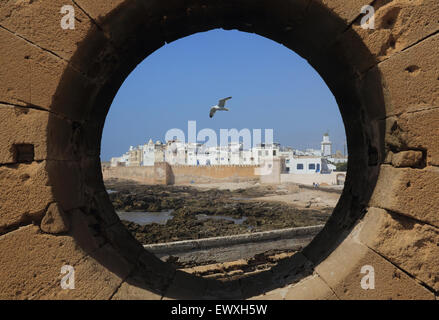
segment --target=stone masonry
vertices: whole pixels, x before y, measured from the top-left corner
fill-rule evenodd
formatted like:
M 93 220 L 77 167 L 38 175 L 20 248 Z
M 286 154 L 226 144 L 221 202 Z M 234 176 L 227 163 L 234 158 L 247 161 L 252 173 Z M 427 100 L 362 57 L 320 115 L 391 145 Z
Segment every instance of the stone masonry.
M 193 0 L 179 1 L 157 0 L 1 0 L 0 5 L 0 293 L 0 299 L 193 299 L 200 298 L 311 299 L 436 299 L 439 293 L 439 6 L 438 0 L 259 0 Z M 343 195 L 328 224 L 305 249 L 271 270 L 244 279 L 224 283 L 199 278 L 176 270 L 146 251 L 120 223 L 105 191 L 100 164 L 100 139 L 107 111 L 120 85 L 137 64 L 163 45 L 188 35 L 215 28 L 235 29 L 267 37 L 298 53 L 317 70 L 335 96 L 346 126 L 350 163 Z M 63 290 L 60 284 L 64 264 L 75 268 L 76 290 Z M 61 29 L 61 7 L 71 5 L 76 16 L 74 29 Z M 371 4 L 375 10 L 375 29 L 363 30 L 361 7 Z M 365 290 L 361 285 L 364 265 L 375 268 L 375 289 Z

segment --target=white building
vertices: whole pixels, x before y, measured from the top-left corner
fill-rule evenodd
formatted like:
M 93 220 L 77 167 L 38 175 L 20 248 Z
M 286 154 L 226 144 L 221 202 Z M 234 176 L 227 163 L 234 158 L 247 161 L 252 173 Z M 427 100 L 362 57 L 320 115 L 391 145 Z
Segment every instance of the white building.
M 171 165 L 187 165 L 187 158 L 188 148 L 187 144 L 184 143 L 178 140 L 171 140 L 173 141 L 168 141 L 165 147 L 165 162 L 167 162 Z
M 128 166 L 127 165 L 129 161 L 129 153 L 126 153 L 120 157 L 115 157 L 111 158 L 111 167 L 126 166 Z
M 131 147 L 127 153 L 120 157 L 111 159 L 111 166 L 153 166 L 158 162 L 167 162 L 172 165 L 206 166 L 215 165 L 252 165 L 259 166 L 264 163 L 268 163 L 274 159 L 285 159 L 285 169 L 286 173 L 298 174 L 327 173 L 335 169 L 336 167 L 330 163 L 347 162 L 347 158 L 340 155 L 332 155 L 332 143 L 329 139 L 329 135 L 325 133 L 321 146 L 321 150 L 307 149 L 304 151 L 297 150 L 287 147 L 281 147 L 279 143 L 266 144 L 262 143 L 249 150 L 244 150 L 243 143 L 230 143 L 226 146 L 206 147 L 199 143 L 185 143 L 178 140 L 168 141 L 165 145 L 159 141 L 155 143 L 150 139 L 148 143 L 135 148 Z
M 337 168 L 333 165 L 328 163 L 326 159 L 318 156 L 294 156 L 286 159 L 285 160 L 286 173 L 295 174 L 321 174 L 330 173 Z
M 142 149 L 143 153 L 142 167 L 143 166 L 154 166 L 155 160 L 155 146 L 152 140 L 150 140 L 149 143 L 144 145 Z
M 286 169 L 287 173 L 294 174 L 313 174 L 321 172 L 322 165 L 322 161 L 321 157 L 313 156 L 294 156 L 286 159 L 285 161 Z
M 142 159 L 141 166 L 154 166 L 155 163 L 160 162 L 164 162 L 165 160 L 164 146 L 163 145 L 159 140 L 155 143 L 154 143 L 151 138 L 148 143 L 138 148 L 142 150 Z

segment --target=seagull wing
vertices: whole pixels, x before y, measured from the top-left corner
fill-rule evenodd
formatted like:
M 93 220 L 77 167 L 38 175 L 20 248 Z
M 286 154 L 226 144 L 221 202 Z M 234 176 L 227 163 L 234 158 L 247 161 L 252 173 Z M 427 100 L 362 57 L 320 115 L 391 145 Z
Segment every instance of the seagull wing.
M 214 118 L 213 117 L 217 110 L 217 107 L 212 107 L 210 111 L 210 118 Z
M 222 108 L 223 108 L 228 100 L 232 99 L 232 97 L 228 97 L 228 98 L 221 99 L 218 104 L 219 107 Z

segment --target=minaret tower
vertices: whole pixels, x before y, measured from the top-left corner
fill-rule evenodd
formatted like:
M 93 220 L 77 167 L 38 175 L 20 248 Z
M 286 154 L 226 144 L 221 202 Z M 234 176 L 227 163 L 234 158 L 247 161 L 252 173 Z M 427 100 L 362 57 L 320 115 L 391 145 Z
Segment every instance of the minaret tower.
M 323 137 L 323 141 L 321 143 L 321 148 L 322 156 L 325 157 L 330 157 L 332 154 L 332 143 L 329 138 L 329 133 L 325 133 Z

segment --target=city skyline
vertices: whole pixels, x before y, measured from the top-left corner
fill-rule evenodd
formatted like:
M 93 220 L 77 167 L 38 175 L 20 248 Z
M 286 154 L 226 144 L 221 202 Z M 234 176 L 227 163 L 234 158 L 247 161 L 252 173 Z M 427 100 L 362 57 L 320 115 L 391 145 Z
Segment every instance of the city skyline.
M 153 166 L 157 163 L 167 162 L 172 165 L 188 165 L 197 166 L 202 165 L 206 166 L 215 165 L 260 165 L 266 160 L 272 160 L 276 158 L 284 158 L 288 163 L 292 163 L 298 159 L 309 158 L 315 162 L 317 157 L 321 160 L 328 159 L 332 162 L 347 162 L 347 157 L 337 151 L 333 151 L 329 134 L 325 133 L 322 138 L 320 149 L 312 149 L 300 150 L 271 141 L 261 141 L 260 137 L 246 148 L 244 142 L 232 139 L 226 143 L 216 144 L 205 144 L 196 142 L 194 138 L 189 138 L 188 142 L 185 137 L 168 139 L 164 142 L 160 141 L 154 141 L 151 139 L 146 143 L 136 146 L 131 146 L 128 150 L 118 157 L 112 157 L 110 163 L 111 167 L 126 166 Z M 231 136 L 226 136 L 228 141 Z

